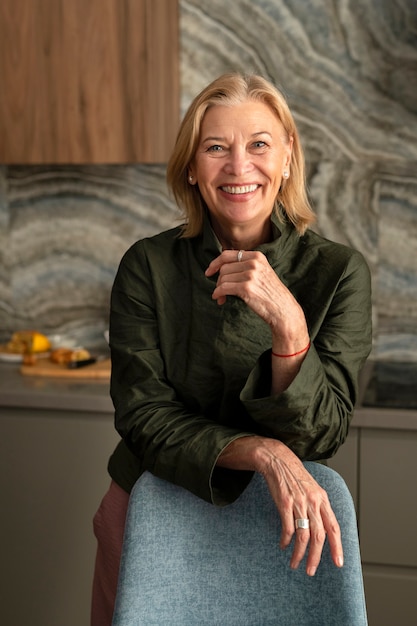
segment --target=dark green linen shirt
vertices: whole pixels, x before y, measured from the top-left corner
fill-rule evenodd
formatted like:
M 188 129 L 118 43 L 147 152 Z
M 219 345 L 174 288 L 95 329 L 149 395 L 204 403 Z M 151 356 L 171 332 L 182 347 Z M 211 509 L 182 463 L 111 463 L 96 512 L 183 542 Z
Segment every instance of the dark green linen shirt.
M 115 425 L 122 439 L 109 461 L 109 475 L 128 492 L 144 470 L 184 487 L 206 500 L 221 505 L 231 502 L 242 492 L 251 477 L 251 473 L 214 468 L 219 454 L 233 439 L 250 434 L 259 434 L 282 440 L 303 460 L 319 460 L 330 458 L 345 440 L 357 395 L 357 377 L 371 347 L 371 292 L 369 271 L 361 253 L 325 239 L 310 230 L 301 238 L 290 223 L 282 224 L 272 216 L 274 240 L 259 247 L 274 270 L 303 308 L 312 344 L 296 377 L 284 392 L 271 396 L 271 332 L 269 326 L 238 297 L 229 297 L 221 307 L 211 298 L 218 277 L 207 278 L 203 272 L 222 249 L 206 218 L 203 235 L 195 238 L 179 238 L 179 228 L 137 242 L 124 255 L 115 279 L 111 297 L 110 340 L 112 361 L 111 394 L 115 408 Z

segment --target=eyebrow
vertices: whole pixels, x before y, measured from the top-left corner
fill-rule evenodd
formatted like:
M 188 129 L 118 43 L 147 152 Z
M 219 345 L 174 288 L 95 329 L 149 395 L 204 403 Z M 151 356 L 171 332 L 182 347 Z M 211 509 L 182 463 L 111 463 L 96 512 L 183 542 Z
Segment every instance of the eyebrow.
M 202 143 L 204 143 L 208 141 L 224 141 L 225 139 L 224 137 L 220 137 L 210 136 L 203 139 L 202 138 Z
M 225 141 L 226 139 L 225 137 L 215 136 L 209 136 L 207 137 L 202 139 L 202 143 L 204 143 L 210 141 Z M 259 131 L 255 133 L 252 134 L 250 138 L 255 138 L 261 135 L 268 135 L 269 137 L 273 137 L 272 136 L 270 132 L 265 130 L 266 131 Z

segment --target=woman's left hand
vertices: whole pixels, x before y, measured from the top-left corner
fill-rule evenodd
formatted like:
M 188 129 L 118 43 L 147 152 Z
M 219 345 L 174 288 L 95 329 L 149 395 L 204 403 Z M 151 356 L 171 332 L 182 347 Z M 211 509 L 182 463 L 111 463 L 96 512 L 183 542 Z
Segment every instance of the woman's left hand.
M 209 277 L 218 273 L 217 285 L 211 297 L 221 305 L 225 303 L 226 297 L 232 295 L 240 298 L 263 319 L 268 323 L 274 312 L 272 309 L 277 306 L 274 301 L 278 300 L 278 306 L 287 307 L 288 291 L 272 269 L 263 253 L 256 251 L 245 251 L 225 250 L 211 262 L 205 273 Z M 241 260 L 238 259 L 241 254 Z M 272 301 L 274 305 L 270 306 Z
M 300 336 L 300 330 L 306 331 L 304 315 L 299 304 L 271 267 L 265 255 L 258 251 L 245 251 L 225 250 L 211 262 L 205 273 L 208 277 L 218 274 L 217 284 L 211 296 L 221 305 L 225 303 L 227 296 L 236 296 L 240 298 L 275 331 L 277 335 L 284 336 L 289 333 Z
M 272 354 L 292 356 L 290 358 L 280 358 L 272 355 L 272 366 L 271 393 L 278 394 L 285 390 L 296 376 L 305 357 L 310 341 L 305 315 L 299 303 L 273 270 L 264 254 L 258 251 L 243 251 L 225 250 L 211 262 L 205 273 L 209 277 L 218 273 L 217 283 L 212 295 L 220 306 L 225 303 L 227 297 L 232 295 L 240 298 L 271 327 Z

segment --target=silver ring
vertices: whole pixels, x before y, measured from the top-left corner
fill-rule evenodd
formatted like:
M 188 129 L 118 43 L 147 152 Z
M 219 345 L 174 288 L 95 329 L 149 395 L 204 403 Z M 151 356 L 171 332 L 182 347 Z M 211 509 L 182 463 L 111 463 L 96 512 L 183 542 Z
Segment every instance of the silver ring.
M 243 254 L 243 250 L 239 250 L 237 256 L 237 260 L 238 262 L 242 261 Z
M 295 519 L 295 523 L 296 529 L 309 529 L 310 523 L 309 524 L 309 519 L 303 518 L 299 518 L 301 519 Z

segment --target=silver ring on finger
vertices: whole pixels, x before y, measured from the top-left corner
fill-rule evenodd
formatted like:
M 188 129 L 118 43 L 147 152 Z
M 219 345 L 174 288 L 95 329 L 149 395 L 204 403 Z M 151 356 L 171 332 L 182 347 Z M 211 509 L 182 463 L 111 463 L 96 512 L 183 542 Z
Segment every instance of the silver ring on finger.
M 237 261 L 240 262 L 242 261 L 243 254 L 243 250 L 239 250 L 237 254 Z
M 301 529 L 309 529 L 310 525 L 309 519 L 305 518 L 297 518 L 299 519 L 295 519 L 295 524 L 296 530 Z

